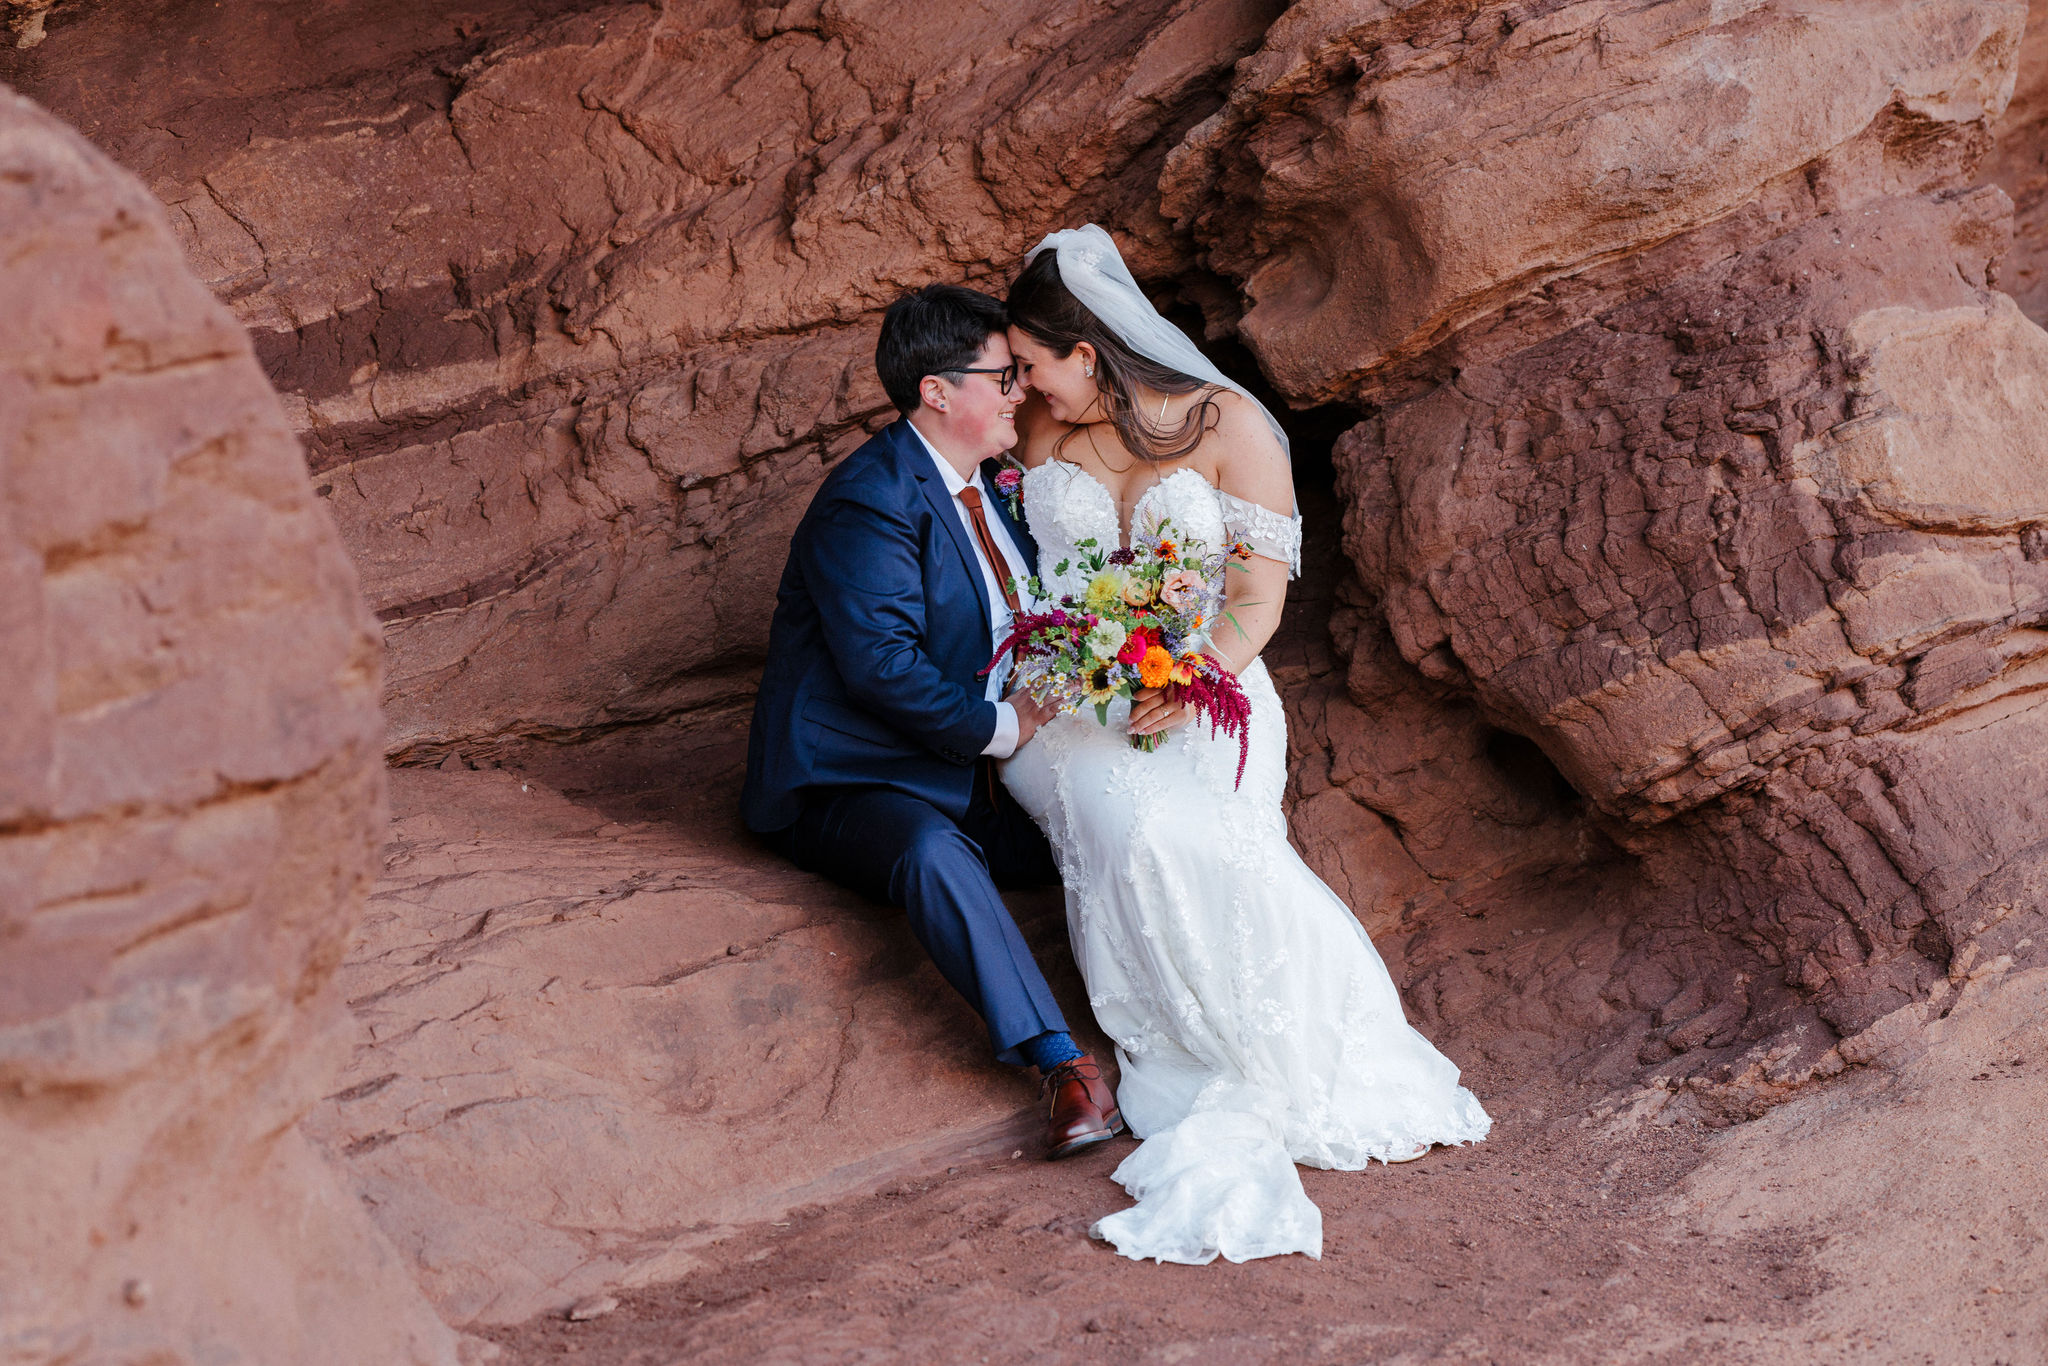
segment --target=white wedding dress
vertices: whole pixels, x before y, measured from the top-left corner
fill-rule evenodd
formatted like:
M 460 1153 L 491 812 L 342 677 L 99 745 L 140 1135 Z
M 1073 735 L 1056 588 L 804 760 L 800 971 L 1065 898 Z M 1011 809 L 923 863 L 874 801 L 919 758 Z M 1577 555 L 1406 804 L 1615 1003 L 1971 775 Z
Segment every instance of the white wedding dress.
M 1126 1257 L 1197 1264 L 1298 1252 L 1321 1256 L 1321 1213 L 1305 1195 L 1294 1163 L 1349 1170 L 1413 1153 L 1420 1144 L 1482 1140 L 1491 1122 L 1452 1064 L 1406 1023 L 1398 993 L 1360 923 L 1290 847 L 1281 804 L 1287 751 L 1282 707 L 1261 660 L 1240 675 L 1252 705 L 1249 761 L 1235 790 L 1240 744 L 1191 721 L 1152 754 L 1131 749 L 1124 726 L 1129 704 L 1116 703 L 1105 728 L 1090 711 L 1053 720 L 1002 766 L 1005 784 L 1047 832 L 1063 874 L 1071 942 L 1098 1023 L 1117 1046 L 1122 1114 L 1143 1141 L 1114 1174 L 1138 1203 L 1102 1219 L 1092 1230 Z M 1109 548 L 1122 540 L 1116 506 L 1108 488 L 1073 464 L 1053 460 L 1026 473 L 1023 503 L 1048 593 L 1080 592 L 1080 574 L 1057 580 L 1050 571 L 1088 537 Z M 1298 569 L 1299 522 L 1217 490 L 1198 471 L 1179 469 L 1145 492 L 1132 522 L 1169 516 L 1179 533 L 1217 547 L 1238 538 Z

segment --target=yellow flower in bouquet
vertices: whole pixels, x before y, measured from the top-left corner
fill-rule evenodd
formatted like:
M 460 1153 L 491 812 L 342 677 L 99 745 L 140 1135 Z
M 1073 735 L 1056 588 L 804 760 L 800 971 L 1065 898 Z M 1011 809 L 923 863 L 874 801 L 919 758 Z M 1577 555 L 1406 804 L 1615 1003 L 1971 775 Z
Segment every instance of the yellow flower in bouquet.
M 1119 695 L 1117 689 L 1108 669 L 1098 669 L 1088 681 L 1089 686 L 1084 700 L 1090 705 L 1105 706 Z
M 1089 581 L 1085 595 L 1086 606 L 1091 610 L 1100 612 L 1109 610 L 1122 601 L 1126 576 L 1118 570 L 1107 570 L 1097 574 Z
M 1103 549 L 1092 539 L 1050 569 L 1060 588 L 1051 593 L 1037 576 L 1023 581 L 1032 609 L 1017 613 L 984 673 L 994 671 L 1006 653 L 1014 656 L 1013 682 L 1065 716 L 1091 706 L 1100 725 L 1111 725 L 1110 703 L 1133 697 L 1136 689 L 1162 690 L 1173 705 L 1190 707 L 1212 730 L 1239 740 L 1239 782 L 1249 755 L 1250 703 L 1232 670 L 1210 653 L 1205 623 L 1223 610 L 1228 555 L 1169 532 L 1167 519 L 1157 519 L 1136 530 L 1132 548 Z M 1130 735 L 1131 747 L 1149 752 L 1168 742 L 1165 732 Z

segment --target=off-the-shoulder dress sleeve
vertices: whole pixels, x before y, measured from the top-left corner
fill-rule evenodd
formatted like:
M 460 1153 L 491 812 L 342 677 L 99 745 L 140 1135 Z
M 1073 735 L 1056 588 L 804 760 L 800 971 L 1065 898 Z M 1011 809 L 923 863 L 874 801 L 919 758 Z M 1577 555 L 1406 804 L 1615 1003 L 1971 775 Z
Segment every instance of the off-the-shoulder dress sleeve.
M 1288 564 L 1290 580 L 1299 576 L 1302 533 L 1302 518 L 1278 513 L 1259 504 L 1218 489 L 1217 494 L 1227 533 L 1235 540 L 1245 542 L 1255 553 Z

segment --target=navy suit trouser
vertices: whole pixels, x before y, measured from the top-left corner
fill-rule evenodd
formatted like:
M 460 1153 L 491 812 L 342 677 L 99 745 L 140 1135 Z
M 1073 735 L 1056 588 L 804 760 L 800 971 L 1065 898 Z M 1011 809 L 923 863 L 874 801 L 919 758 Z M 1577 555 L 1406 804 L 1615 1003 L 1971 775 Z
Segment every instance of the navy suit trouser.
M 1017 1046 L 1047 1031 L 1067 1032 L 1067 1026 L 1042 973 L 996 888 L 1042 886 L 1059 880 L 1050 848 L 1034 822 L 992 776 L 987 759 L 977 761 L 973 802 L 958 824 L 928 801 L 887 787 L 853 787 L 814 792 L 796 824 L 769 837 L 782 853 L 806 869 L 873 898 L 904 909 L 912 931 L 947 980 L 984 1019 L 999 1062 L 1023 1065 Z

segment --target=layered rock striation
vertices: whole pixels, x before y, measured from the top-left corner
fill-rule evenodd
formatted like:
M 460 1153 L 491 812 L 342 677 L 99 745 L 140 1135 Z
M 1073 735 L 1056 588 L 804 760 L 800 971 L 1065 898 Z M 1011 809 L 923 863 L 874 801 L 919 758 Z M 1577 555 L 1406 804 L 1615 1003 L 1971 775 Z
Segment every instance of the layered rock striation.
M 1349 551 L 1400 659 L 1541 747 L 1627 860 L 1606 883 L 1643 946 L 1693 944 L 1684 974 L 1623 952 L 1606 1004 L 1652 1014 L 1642 1059 L 1755 1039 L 1753 1008 L 1785 986 L 1845 1035 L 1944 986 L 1949 974 L 2033 945 L 2048 802 L 2039 689 L 2048 676 L 2047 338 L 1995 284 L 2011 230 L 2011 201 L 1976 177 L 2015 78 L 2023 5 L 1935 2 L 1886 5 L 1295 5 L 1240 70 L 1228 103 L 1173 154 L 1164 203 L 1247 297 L 1238 332 L 1297 400 L 1353 399 L 1377 410 L 1337 444 Z
M 0 450 L 0 946 L 0 1356 L 11 1362 L 453 1362 L 455 1345 L 353 1195 L 294 1127 L 340 1061 L 342 1015 L 330 984 L 354 929 L 382 833 L 378 646 L 345 554 L 309 489 L 298 447 L 238 325 L 189 272 L 158 204 L 75 133 L 11 94 L 0 92 Z
M 142 175 L 201 277 L 248 331 L 384 630 L 388 738 L 374 739 L 368 640 L 298 486 L 274 471 L 290 440 L 269 407 L 258 422 L 277 523 L 218 522 L 242 503 L 198 500 L 177 584 L 285 583 L 233 615 L 254 631 L 317 578 L 335 639 L 211 672 L 216 710 L 128 743 L 214 774 L 244 801 L 305 813 L 285 924 L 225 941 L 280 946 L 251 991 L 266 1059 L 316 1023 L 369 835 L 367 753 L 549 768 L 530 741 L 603 740 L 641 755 L 632 812 L 574 778 L 566 802 L 504 774 L 428 775 L 345 976 L 360 1025 L 353 1062 L 312 1118 L 450 1319 L 503 1321 L 618 1280 L 673 1274 L 727 1225 L 877 1179 L 909 1149 L 846 1099 L 873 1081 L 943 1091 L 963 1146 L 1005 1138 L 1019 1105 L 916 1000 L 932 987 L 900 929 L 777 869 L 709 811 L 732 767 L 684 745 L 670 762 L 622 728 L 745 699 L 790 529 L 824 470 L 889 416 L 868 366 L 878 309 L 928 279 L 999 285 L 1040 232 L 1089 218 L 1111 224 L 1163 301 L 1246 350 L 1283 398 L 1336 426 L 1336 507 L 1303 489 L 1326 543 L 1270 659 L 1290 708 L 1296 841 L 1381 940 L 1432 1037 L 1507 1074 L 1562 1067 L 1599 1089 L 1649 1081 L 1639 1112 L 1729 1122 L 1897 1041 L 2037 949 L 2048 815 L 2048 473 L 2041 88 L 2025 6 L 2000 0 L 1138 1 L 910 13 L 862 0 L 776 5 L 352 1 L 313 12 L 250 4 L 33 7 L 41 45 L 0 54 L 1 73 Z M 67 577 L 160 523 L 122 510 L 228 468 L 219 453 L 59 489 L 97 502 L 77 534 L 16 521 L 24 582 L 99 584 L 68 616 L 14 594 L 20 638 L 116 653 L 141 638 L 119 611 L 185 611 L 170 590 Z M 35 401 L 96 405 L 90 439 L 184 452 L 261 403 L 237 333 L 193 303 L 210 349 L 151 383 L 233 383 L 234 401 L 103 399 L 67 379 Z M 46 757 L 73 712 L 111 726 L 205 632 L 86 668 L 0 659 L 59 701 L 0 735 L 7 773 L 100 773 Z M 63 811 L 182 821 L 212 800 L 167 778 L 144 799 L 65 796 Z M 191 1047 L 168 1014 L 135 1036 L 169 1040 L 150 1103 L 176 1114 Z M 89 323 L 106 292 L 84 267 L 42 273 Z M 272 1106 L 276 1134 L 304 1102 L 307 1082 L 232 1081 Z M 285 857 L 226 845 L 195 886 Z M 778 1155 L 774 1172 L 707 1154 L 733 1135 Z M 117 371 L 143 330 L 126 322 L 94 343 Z M 440 802 L 443 791 L 500 811 L 497 835 Z M 60 812 L 0 827 L 9 840 L 66 828 Z M 128 250 L 78 230 L 63 261 Z M 95 974 L 130 950 L 64 950 Z M 106 896 L 186 878 L 142 869 Z M 36 342 L 0 376 L 48 367 Z M 118 1258 L 80 1250 L 101 1287 Z
M 576 735 L 685 710 L 750 690 L 789 531 L 828 464 L 892 416 L 870 366 L 877 313 L 904 289 L 939 278 L 987 282 L 1047 229 L 1095 217 L 1134 231 L 1153 275 L 1177 262 L 1151 190 L 1167 146 L 1213 108 L 1221 78 L 1278 11 L 1272 0 L 1153 0 L 1078 11 L 1064 2 L 915 13 L 881 3 L 393 5 L 361 0 L 311 16 L 255 4 L 162 19 L 151 6 L 86 12 L 28 57 L 0 60 L 0 76 L 67 116 L 139 174 L 168 206 L 195 267 L 249 329 L 384 625 L 392 750 L 404 760 L 479 751 L 510 735 Z

